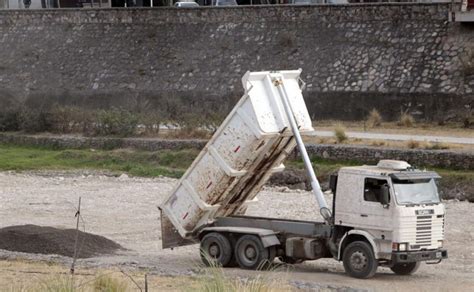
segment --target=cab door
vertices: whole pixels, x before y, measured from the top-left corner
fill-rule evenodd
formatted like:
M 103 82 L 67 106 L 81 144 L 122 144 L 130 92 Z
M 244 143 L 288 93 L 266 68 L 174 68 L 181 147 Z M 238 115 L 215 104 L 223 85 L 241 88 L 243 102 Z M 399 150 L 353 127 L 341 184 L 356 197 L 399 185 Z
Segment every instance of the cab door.
M 360 223 L 367 228 L 381 230 L 392 230 L 392 208 L 390 208 L 390 204 L 393 199 L 392 192 L 388 179 L 384 177 L 365 177 L 363 180 L 364 187 L 360 196 Z M 383 188 L 389 188 L 389 204 L 385 205 L 383 203 Z

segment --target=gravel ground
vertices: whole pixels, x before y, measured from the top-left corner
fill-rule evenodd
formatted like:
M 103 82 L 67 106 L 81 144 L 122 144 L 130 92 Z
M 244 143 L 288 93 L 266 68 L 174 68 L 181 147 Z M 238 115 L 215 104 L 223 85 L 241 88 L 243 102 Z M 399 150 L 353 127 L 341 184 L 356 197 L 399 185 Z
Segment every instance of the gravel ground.
M 114 177 L 95 172 L 75 172 L 42 172 L 18 173 L 0 172 L 0 228 L 13 225 L 32 224 L 64 228 L 71 228 L 75 226 L 75 209 L 80 195 L 82 199 L 82 214 L 85 224 L 85 231 L 104 236 L 118 243 L 127 249 L 115 255 L 78 260 L 79 266 L 96 267 L 118 266 L 129 269 L 148 269 L 153 273 L 165 275 L 194 275 L 199 264 L 199 254 L 197 245 L 169 250 L 161 250 L 159 214 L 157 206 L 167 195 L 177 180 L 168 178 L 147 179 L 143 178 L 130 178 L 125 175 Z M 278 276 L 286 277 L 293 285 L 306 290 L 309 289 L 352 290 L 347 287 L 372 291 L 388 290 L 403 291 L 407 290 L 436 291 L 466 291 L 474 287 L 474 250 L 473 246 L 474 226 L 473 205 L 466 202 L 447 201 L 446 246 L 449 252 L 449 259 L 438 265 L 423 265 L 415 275 L 408 277 L 394 275 L 387 269 L 381 268 L 373 279 L 361 280 L 350 278 L 344 275 L 342 264 L 330 259 L 304 263 L 289 268 L 290 272 L 271 272 Z M 319 214 L 315 200 L 310 192 L 273 187 L 264 189 L 258 197 L 259 201 L 249 208 L 248 214 L 253 215 L 300 219 L 318 220 Z M 71 259 L 55 255 L 38 255 L 17 253 L 0 250 L 0 259 L 26 258 L 36 260 L 45 260 L 69 263 Z M 244 271 L 237 269 L 229 269 L 226 271 L 232 275 L 245 277 L 251 275 L 252 271 Z

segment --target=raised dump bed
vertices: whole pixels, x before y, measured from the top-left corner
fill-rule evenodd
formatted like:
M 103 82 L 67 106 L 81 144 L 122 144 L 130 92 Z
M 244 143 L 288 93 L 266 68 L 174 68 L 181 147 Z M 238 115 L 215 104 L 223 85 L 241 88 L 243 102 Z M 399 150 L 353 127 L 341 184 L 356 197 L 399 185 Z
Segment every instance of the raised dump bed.
M 296 145 L 284 108 L 280 94 L 276 86 L 281 79 L 301 134 L 313 131 L 311 120 L 301 93 L 300 80 L 300 70 L 293 71 L 263 72 L 246 72 L 241 81 L 246 92 L 180 180 L 169 196 L 160 207 L 162 211 L 162 237 L 164 247 L 174 247 L 192 242 L 196 231 L 212 222 L 215 218 L 241 214 L 245 212 L 248 203 L 253 200 L 272 173 L 284 169 L 282 162 L 293 150 Z

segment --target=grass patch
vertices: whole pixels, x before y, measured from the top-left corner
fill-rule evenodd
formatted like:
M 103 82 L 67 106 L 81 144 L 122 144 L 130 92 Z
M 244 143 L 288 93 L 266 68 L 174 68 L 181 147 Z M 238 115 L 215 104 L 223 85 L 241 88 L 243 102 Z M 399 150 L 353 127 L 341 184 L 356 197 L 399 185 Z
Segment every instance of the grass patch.
M 200 151 L 194 149 L 174 150 L 164 150 L 152 152 L 130 150 L 124 149 L 107 151 L 105 150 L 54 150 L 48 149 L 6 145 L 0 145 L 0 170 L 6 171 L 9 170 L 17 171 L 47 169 L 52 170 L 86 169 L 105 170 L 120 173 L 124 172 L 134 176 L 153 177 L 162 175 L 176 178 L 180 177 L 189 166 Z
M 99 275 L 94 281 L 93 285 L 94 287 L 94 291 L 107 292 L 123 292 L 130 291 L 129 288 L 128 284 L 124 281 L 110 276 L 111 275 Z
M 197 291 L 214 292 L 262 292 L 283 291 L 287 291 L 291 290 L 287 283 L 288 274 L 288 270 L 282 275 L 277 276 L 272 273 L 261 273 L 264 272 L 275 272 L 281 270 L 282 266 L 277 264 L 273 264 L 267 261 L 261 263 L 256 272 L 252 277 L 244 279 L 236 277 L 232 277 L 226 274 L 218 262 L 217 262 L 204 252 L 202 252 L 202 256 L 206 259 L 208 266 L 199 268 L 202 275 L 198 279 L 199 286 Z
M 0 145 L 0 171 L 7 171 L 42 170 L 53 170 L 89 169 L 110 171 L 117 174 L 127 173 L 133 176 L 149 177 L 164 176 L 180 178 L 198 154 L 199 150 L 192 149 L 174 150 L 164 150 L 152 152 L 126 149 L 114 150 L 55 150 L 40 148 L 6 145 Z M 467 170 L 457 170 L 428 167 L 428 169 L 437 171 L 443 177 L 440 183 L 445 187 L 453 187 L 459 184 L 470 185 L 474 180 L 474 172 Z M 357 161 L 332 161 L 315 157 L 311 157 L 313 166 L 320 181 L 324 182 L 328 180 L 329 175 L 335 172 L 340 168 L 346 166 L 354 166 L 364 164 Z M 304 169 L 304 163 L 299 159 L 295 160 L 289 159 L 284 164 L 289 168 Z

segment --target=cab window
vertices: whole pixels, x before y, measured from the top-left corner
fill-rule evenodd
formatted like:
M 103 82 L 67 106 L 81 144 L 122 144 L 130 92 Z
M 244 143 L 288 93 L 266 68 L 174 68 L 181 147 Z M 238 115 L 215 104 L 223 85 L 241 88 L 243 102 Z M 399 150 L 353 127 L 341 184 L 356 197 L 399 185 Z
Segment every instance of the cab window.
M 388 181 L 383 179 L 367 178 L 365 179 L 364 188 L 364 199 L 365 201 L 382 203 L 382 188 L 384 185 L 388 185 Z

